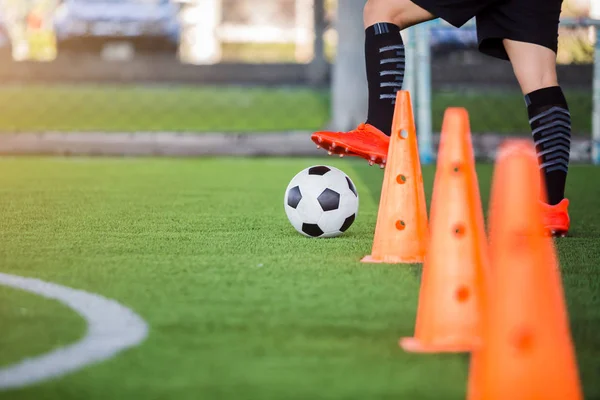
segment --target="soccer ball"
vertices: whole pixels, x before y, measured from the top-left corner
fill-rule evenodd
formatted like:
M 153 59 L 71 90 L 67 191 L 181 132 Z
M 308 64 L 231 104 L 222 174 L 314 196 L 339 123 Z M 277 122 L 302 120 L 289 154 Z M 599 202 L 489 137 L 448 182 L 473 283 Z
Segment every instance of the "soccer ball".
M 313 166 L 298 173 L 290 182 L 285 192 L 284 205 L 287 216 L 293 227 L 300 233 L 308 237 L 330 238 L 338 236 L 348 230 L 355 220 L 358 211 L 359 199 L 358 193 L 352 180 L 343 172 L 336 168 L 328 166 Z

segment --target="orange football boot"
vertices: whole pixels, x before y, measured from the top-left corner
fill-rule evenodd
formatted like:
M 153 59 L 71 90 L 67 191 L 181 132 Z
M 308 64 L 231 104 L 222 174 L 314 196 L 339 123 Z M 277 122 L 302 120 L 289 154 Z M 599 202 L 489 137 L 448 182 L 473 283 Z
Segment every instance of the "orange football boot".
M 327 131 L 315 132 L 311 137 L 312 141 L 320 148 L 328 150 L 329 155 L 337 154 L 341 157 L 347 156 L 357 156 L 363 158 L 368 161 L 370 165 L 379 164 L 381 168 L 384 168 L 386 163 L 389 144 L 389 137 L 372 125 L 368 124 L 360 124 L 356 129 L 349 132 L 335 132 Z
M 543 222 L 546 229 L 549 234 L 554 237 L 565 237 L 569 231 L 570 225 L 570 218 L 568 213 L 569 199 L 564 199 L 559 203 L 553 206 L 542 202 L 543 214 Z

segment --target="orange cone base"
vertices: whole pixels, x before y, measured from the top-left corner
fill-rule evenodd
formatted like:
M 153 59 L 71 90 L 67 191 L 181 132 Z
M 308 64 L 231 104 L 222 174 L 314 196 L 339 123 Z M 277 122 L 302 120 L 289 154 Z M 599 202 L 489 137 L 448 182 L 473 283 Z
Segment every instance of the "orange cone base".
M 425 343 L 416 338 L 413 337 L 409 338 L 404 338 L 400 339 L 399 344 L 404 351 L 412 353 L 468 353 L 473 351 L 478 346 L 474 346 L 473 340 L 461 342 L 461 341 L 451 337 L 449 337 L 442 341 L 439 340 L 435 343 Z
M 418 257 L 420 256 L 412 257 L 405 257 L 385 256 L 382 258 L 377 258 L 371 255 L 361 258 L 361 262 L 365 263 L 386 264 L 419 264 L 424 262 L 424 257 Z

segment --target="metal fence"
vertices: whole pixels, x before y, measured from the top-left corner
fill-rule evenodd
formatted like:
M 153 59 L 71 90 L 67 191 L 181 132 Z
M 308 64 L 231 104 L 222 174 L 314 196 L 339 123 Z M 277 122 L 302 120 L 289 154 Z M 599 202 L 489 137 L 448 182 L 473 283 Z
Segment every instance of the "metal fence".
M 34 132 L 190 132 L 195 134 L 311 131 L 330 126 L 333 112 L 332 78 L 340 47 L 339 28 L 345 21 L 336 21 L 338 0 L 156 0 L 157 7 L 144 8 L 134 0 L 124 0 L 103 4 L 101 0 L 63 0 L 60 5 L 54 0 L 0 0 L 0 133 Z M 475 33 L 471 26 L 456 30 L 436 21 L 406 30 L 409 55 L 405 88 L 413 93 L 422 157 L 425 163 L 433 159 L 435 135 L 440 130 L 443 111 L 447 106 L 464 106 L 470 110 L 474 134 L 529 135 L 523 100 L 510 65 L 479 54 L 476 48 Z M 600 115 L 600 56 L 597 23 L 593 20 L 564 18 L 560 39 L 559 74 L 572 109 L 574 133 L 579 138 L 594 138 L 593 159 L 599 163 Z M 362 49 L 362 38 L 356 36 L 354 46 Z

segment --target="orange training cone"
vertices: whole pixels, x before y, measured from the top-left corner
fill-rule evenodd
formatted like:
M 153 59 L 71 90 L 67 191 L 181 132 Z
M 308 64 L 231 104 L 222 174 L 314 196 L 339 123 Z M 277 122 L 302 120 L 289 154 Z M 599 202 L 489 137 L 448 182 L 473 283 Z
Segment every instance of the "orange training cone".
M 539 174 L 538 164 L 533 144 L 528 140 L 511 140 L 501 147 L 496 164 L 492 190 L 490 213 L 490 245 L 491 269 L 490 292 L 484 319 L 483 346 L 473 354 L 469 379 L 468 398 L 472 400 L 582 400 L 582 393 L 564 298 L 557 256 L 551 238 L 545 235 L 539 194 L 544 184 Z
M 403 349 L 410 352 L 469 352 L 480 343 L 482 331 L 482 310 L 486 292 L 485 284 L 489 267 L 484 221 L 471 139 L 468 112 L 463 108 L 448 108 L 445 114 L 438 156 L 438 160 L 431 207 L 429 244 L 423 270 L 414 338 L 404 338 L 399 342 Z
M 408 91 L 399 91 L 397 95 L 387 160 L 371 256 L 363 257 L 362 262 L 375 263 L 422 263 L 425 257 L 427 234 L 427 214 L 423 183 L 417 140 L 410 95 Z

